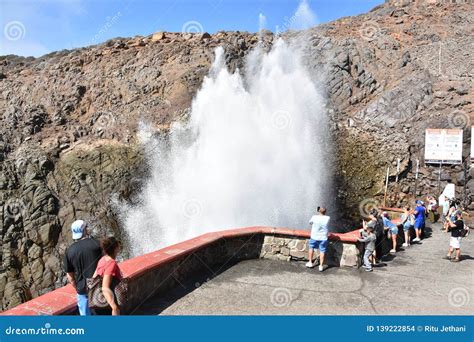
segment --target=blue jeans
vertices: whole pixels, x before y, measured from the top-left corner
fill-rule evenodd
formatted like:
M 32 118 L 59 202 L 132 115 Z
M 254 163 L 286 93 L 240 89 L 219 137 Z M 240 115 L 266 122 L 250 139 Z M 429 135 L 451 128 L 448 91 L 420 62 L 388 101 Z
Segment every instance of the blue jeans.
M 368 269 L 372 269 L 372 264 L 369 259 L 370 255 L 372 255 L 373 251 L 366 249 L 364 255 L 363 259 L 364 261 L 364 266 Z
M 91 315 L 91 312 L 88 303 L 88 298 L 87 294 L 83 295 L 84 294 L 77 294 L 77 303 L 80 315 L 82 316 L 86 316 Z

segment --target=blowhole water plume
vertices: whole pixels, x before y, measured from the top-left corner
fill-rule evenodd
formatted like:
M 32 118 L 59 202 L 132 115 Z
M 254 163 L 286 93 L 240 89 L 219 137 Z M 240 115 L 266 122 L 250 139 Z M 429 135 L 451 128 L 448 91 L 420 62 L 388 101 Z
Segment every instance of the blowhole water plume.
M 217 48 L 214 64 L 193 101 L 189 121 L 175 123 L 167 137 L 146 139 L 145 148 L 149 150 L 150 178 L 144 187 L 137 205 L 124 207 L 123 222 L 128 238 L 132 255 L 137 255 L 211 231 L 255 225 L 282 226 L 304 229 L 314 211 L 329 195 L 330 183 L 329 168 L 326 156 L 330 145 L 326 122 L 325 102 L 305 67 L 300 53 L 282 40 L 277 40 L 270 52 L 259 54 L 259 58 L 250 58 L 245 62 L 254 64 L 248 69 L 254 72 L 245 79 L 238 71 L 230 74 L 225 65 L 223 48 Z

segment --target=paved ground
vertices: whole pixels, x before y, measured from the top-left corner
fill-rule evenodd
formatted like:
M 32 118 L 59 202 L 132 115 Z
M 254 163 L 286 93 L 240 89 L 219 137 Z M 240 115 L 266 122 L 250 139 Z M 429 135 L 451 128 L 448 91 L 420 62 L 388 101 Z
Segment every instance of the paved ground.
M 463 241 L 463 260 L 459 263 L 452 263 L 441 258 L 446 254 L 449 239 L 448 235 L 440 231 L 440 226 L 435 225 L 431 235 L 420 243 L 400 251 L 393 257 L 388 257 L 383 266 L 375 268 L 373 273 L 367 273 L 363 269 L 331 268 L 320 274 L 316 269 L 307 269 L 302 262 L 290 262 L 266 260 L 251 260 L 241 262 L 215 277 L 203 283 L 197 281 L 189 284 L 193 291 L 186 293 L 175 293 L 166 298 L 156 298 L 150 301 L 136 313 L 142 314 L 184 315 L 207 314 L 213 315 L 304 314 L 358 314 L 389 314 L 402 315 L 406 314 L 439 315 L 472 314 L 474 310 L 474 233 Z

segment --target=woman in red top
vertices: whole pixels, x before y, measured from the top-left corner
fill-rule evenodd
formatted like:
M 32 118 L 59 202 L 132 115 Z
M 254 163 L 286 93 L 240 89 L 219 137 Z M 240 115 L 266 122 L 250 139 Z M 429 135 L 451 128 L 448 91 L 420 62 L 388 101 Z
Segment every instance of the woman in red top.
M 101 246 L 105 255 L 99 260 L 93 277 L 100 276 L 102 277 L 102 291 L 112 310 L 112 315 L 120 315 L 120 309 L 117 304 L 113 289 L 119 283 L 122 278 L 122 274 L 116 260 L 115 260 L 120 250 L 120 242 L 114 237 L 109 237 L 101 240 Z

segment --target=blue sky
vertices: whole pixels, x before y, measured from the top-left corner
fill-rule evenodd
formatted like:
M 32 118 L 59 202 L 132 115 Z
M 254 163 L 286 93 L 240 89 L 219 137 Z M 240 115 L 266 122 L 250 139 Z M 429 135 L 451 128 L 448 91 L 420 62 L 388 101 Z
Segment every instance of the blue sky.
M 301 0 L 0 0 L 0 23 L 3 31 L 0 40 L 0 55 L 11 54 L 39 56 L 52 51 L 80 47 L 102 42 L 114 37 L 131 37 L 137 35 L 147 35 L 157 31 L 192 31 L 202 30 L 211 33 L 221 30 L 257 31 L 259 27 L 259 15 L 263 14 L 266 19 L 265 27 L 273 31 L 279 26 L 280 31 L 292 26 L 294 14 Z M 383 2 L 383 0 L 306 0 L 314 14 L 316 23 L 327 22 L 341 17 L 363 13 Z

